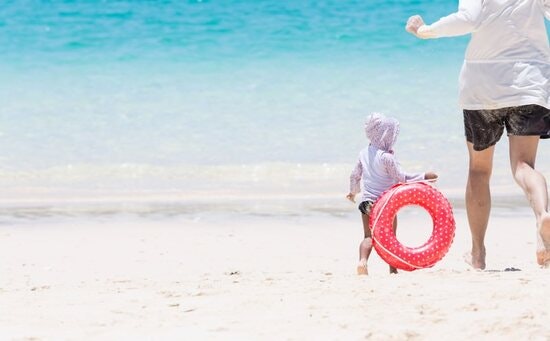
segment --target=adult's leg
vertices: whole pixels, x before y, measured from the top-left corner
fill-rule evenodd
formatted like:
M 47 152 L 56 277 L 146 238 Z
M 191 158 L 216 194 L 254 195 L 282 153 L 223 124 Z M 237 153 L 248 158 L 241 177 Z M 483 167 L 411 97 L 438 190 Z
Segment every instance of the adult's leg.
M 550 215 L 548 212 L 548 196 L 546 180 L 542 174 L 535 169 L 536 156 L 539 140 L 539 136 L 510 136 L 510 162 L 513 175 L 515 180 L 523 190 L 527 197 L 535 215 L 537 223 L 537 262 L 541 265 L 546 266 L 550 266 Z
M 468 261 L 474 269 L 484 269 L 486 265 L 485 262 L 486 253 L 484 241 L 488 223 L 491 208 L 490 179 L 492 171 L 494 149 L 494 145 L 481 151 L 474 151 L 472 143 L 467 142 L 467 146 L 469 154 L 469 168 L 467 185 L 466 190 L 466 210 L 472 238 L 472 249 Z
M 364 232 L 364 238 L 359 247 L 359 263 L 357 267 L 357 273 L 360 275 L 368 275 L 367 265 L 367 261 L 369 257 L 372 250 L 372 240 L 371 233 L 369 225 L 369 221 L 370 215 L 366 214 L 361 214 Z

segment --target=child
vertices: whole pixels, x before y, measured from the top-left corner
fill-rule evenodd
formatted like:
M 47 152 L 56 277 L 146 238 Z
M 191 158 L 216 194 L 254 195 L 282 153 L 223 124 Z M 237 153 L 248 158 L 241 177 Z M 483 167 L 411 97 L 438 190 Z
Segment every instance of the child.
M 387 117 L 379 113 L 373 113 L 367 119 L 365 126 L 366 137 L 370 140 L 370 144 L 360 152 L 358 161 L 350 177 L 350 191 L 346 198 L 355 203 L 355 195 L 362 191 L 362 197 L 358 208 L 362 214 L 364 238 L 360 244 L 357 271 L 358 275 L 368 275 L 367 261 L 372 249 L 372 241 L 369 223 L 370 211 L 375 201 L 388 189 L 395 184 L 401 182 L 436 179 L 437 175 L 432 172 L 409 174 L 402 171 L 394 155 L 392 148 L 396 141 L 399 130 L 399 123 L 396 119 Z M 390 273 L 397 273 L 396 269 L 390 265 Z M 395 218 L 394 223 L 394 232 L 398 224 Z

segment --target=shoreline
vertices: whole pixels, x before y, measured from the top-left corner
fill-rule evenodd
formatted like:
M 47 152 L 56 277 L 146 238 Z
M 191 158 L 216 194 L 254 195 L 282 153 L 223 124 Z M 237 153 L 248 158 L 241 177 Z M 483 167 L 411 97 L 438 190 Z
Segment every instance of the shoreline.
M 346 200 L 343 193 L 297 193 L 291 194 L 263 192 L 259 193 L 206 191 L 193 193 L 177 191 L 163 192 L 134 191 L 132 192 L 110 194 L 97 192 L 86 195 L 82 193 L 75 195 L 48 192 L 41 196 L 29 197 L 6 196 L 0 199 L 0 220 L 11 222 L 28 219 L 34 220 L 69 217 L 82 218 L 129 216 L 145 218 L 149 216 L 158 217 L 180 217 L 214 214 L 233 214 L 247 216 L 313 216 L 317 215 L 344 216 L 355 214 L 358 206 Z M 517 212 L 530 209 L 527 200 L 519 189 L 515 192 L 500 192 L 497 188 L 492 194 L 492 206 L 496 213 Z M 463 194 L 458 190 L 449 190 L 439 189 L 451 204 L 454 210 L 465 210 Z

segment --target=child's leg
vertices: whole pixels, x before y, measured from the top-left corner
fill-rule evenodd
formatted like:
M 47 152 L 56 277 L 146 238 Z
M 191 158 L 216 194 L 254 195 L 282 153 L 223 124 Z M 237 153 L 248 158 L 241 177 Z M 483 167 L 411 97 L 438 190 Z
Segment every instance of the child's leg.
M 368 275 L 367 265 L 367 261 L 369 257 L 372 250 L 372 242 L 371 233 L 369 225 L 369 220 L 370 216 L 367 214 L 361 213 L 362 218 L 364 233 L 364 240 L 360 243 L 359 252 L 359 263 L 357 267 L 357 273 L 360 275 Z
M 394 219 L 393 224 L 393 230 L 394 234 L 396 234 L 397 224 L 397 215 Z M 390 265 L 389 268 L 390 275 L 391 274 L 396 274 L 398 273 L 396 268 Z

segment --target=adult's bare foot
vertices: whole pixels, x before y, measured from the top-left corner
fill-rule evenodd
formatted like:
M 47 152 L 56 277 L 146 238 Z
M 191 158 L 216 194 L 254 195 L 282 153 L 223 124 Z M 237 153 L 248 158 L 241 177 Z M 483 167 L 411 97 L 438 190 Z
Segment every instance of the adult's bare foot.
M 361 259 L 358 264 L 357 267 L 357 274 L 360 275 L 368 275 L 368 272 L 367 263 L 366 259 Z
M 546 213 L 541 219 L 538 227 L 537 244 L 537 263 L 544 268 L 550 268 L 550 214 Z
M 473 269 L 478 270 L 484 270 L 486 266 L 485 259 L 486 255 L 485 248 L 484 246 L 483 249 L 479 251 L 475 251 L 467 252 L 464 256 L 464 261 L 472 267 Z

